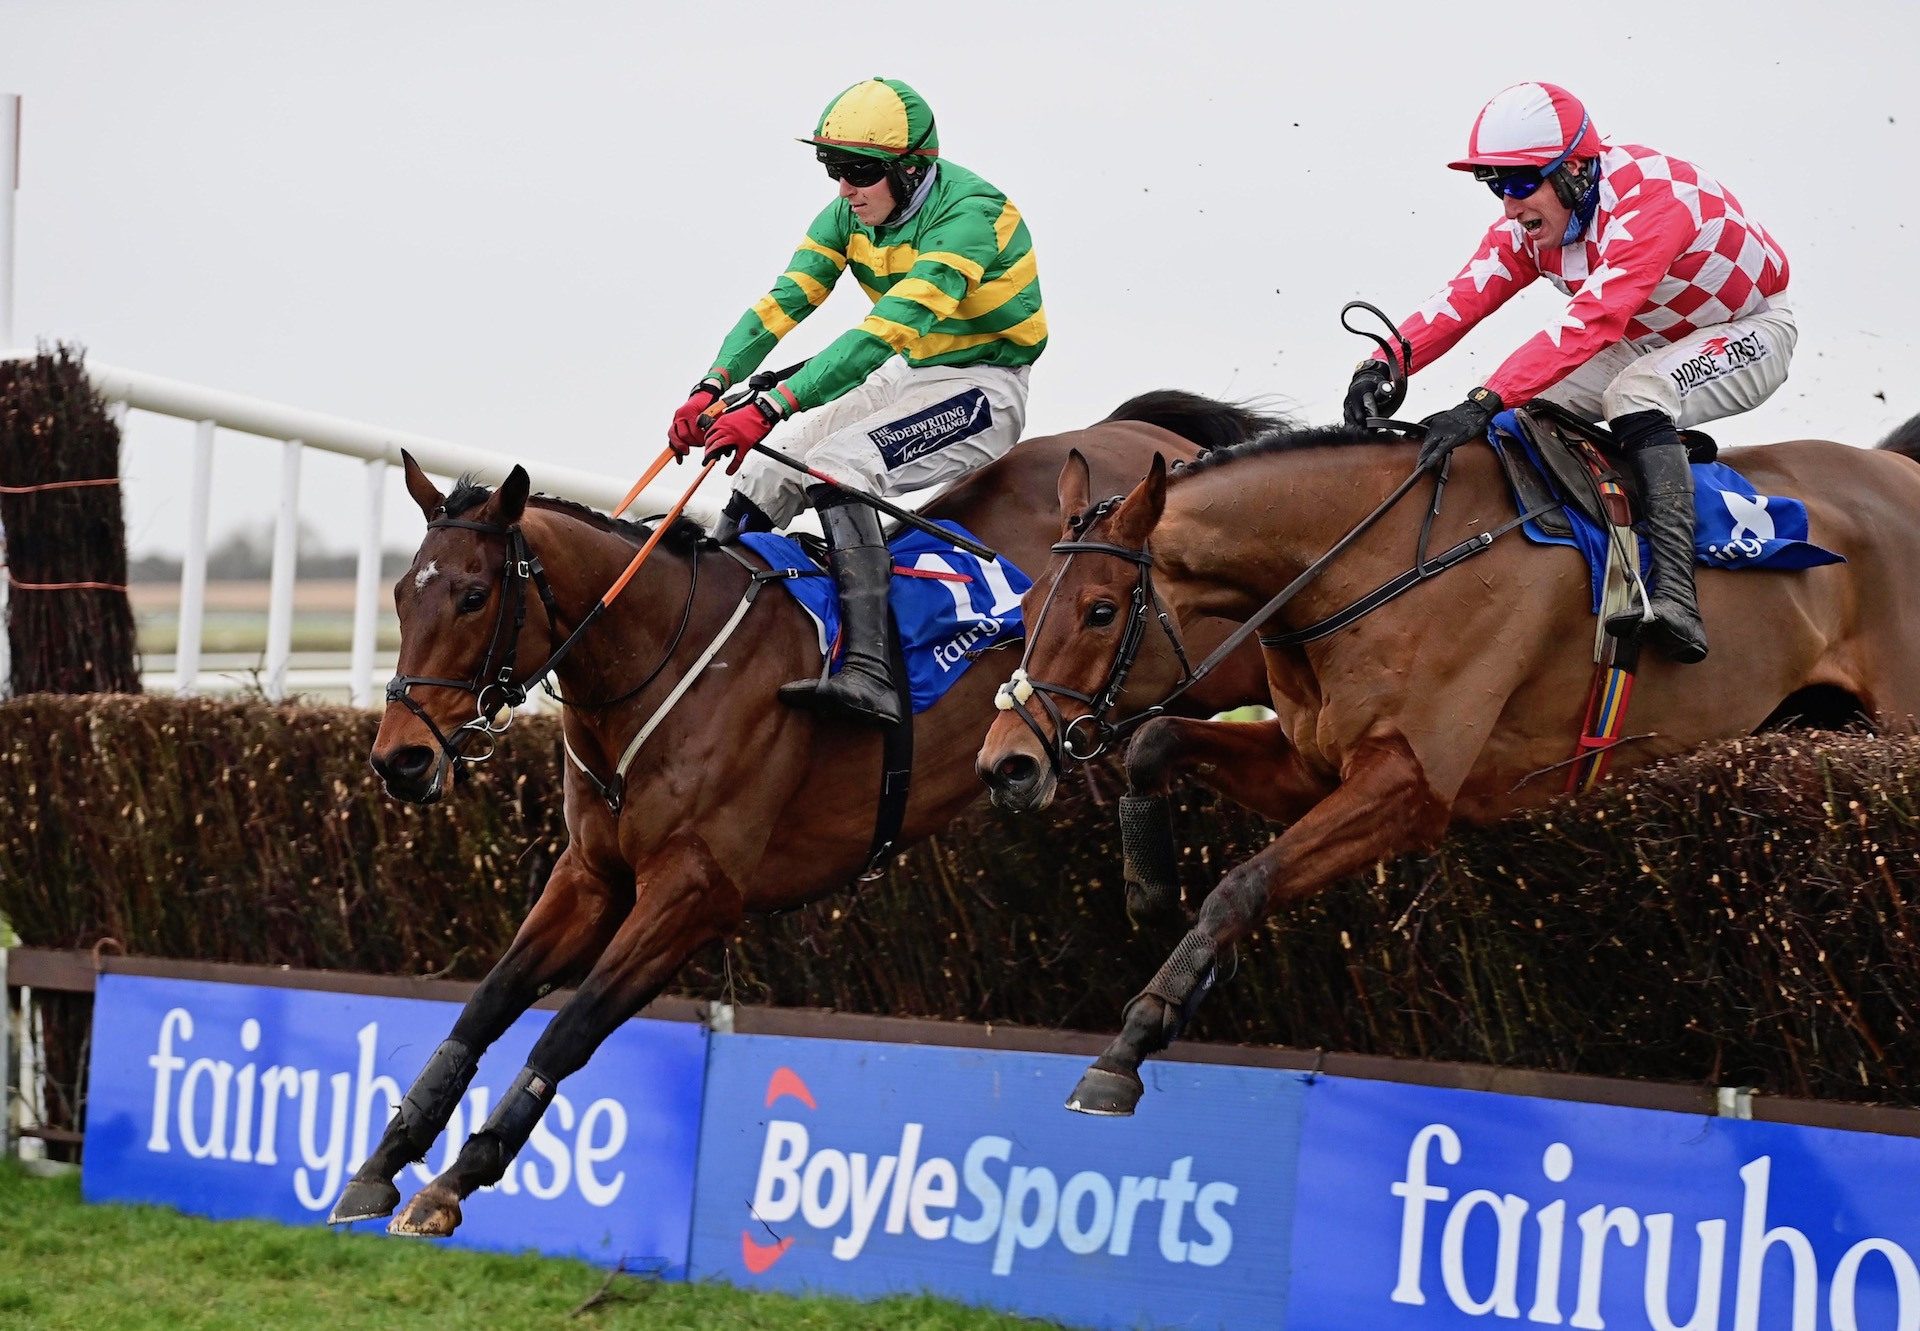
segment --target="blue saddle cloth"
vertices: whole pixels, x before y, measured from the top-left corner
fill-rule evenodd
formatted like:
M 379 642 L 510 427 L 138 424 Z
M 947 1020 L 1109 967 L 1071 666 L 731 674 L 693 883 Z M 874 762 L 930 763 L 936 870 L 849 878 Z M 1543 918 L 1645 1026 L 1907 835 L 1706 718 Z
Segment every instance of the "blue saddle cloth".
M 1693 463 L 1696 563 L 1716 568 L 1793 570 L 1846 561 L 1843 556 L 1810 542 L 1806 506 L 1797 499 L 1760 495 L 1746 478 L 1723 463 Z M 1579 550 L 1590 569 L 1592 612 L 1598 614 L 1603 597 L 1608 535 L 1575 505 L 1569 503 L 1565 510 L 1575 534 L 1570 538 L 1545 532 L 1533 521 L 1521 528 L 1534 543 L 1572 546 Z M 1493 447 L 1518 449 L 1530 460 L 1559 499 L 1565 497 L 1533 445 L 1518 426 L 1512 410 L 1496 415 L 1488 434 Z M 1640 538 L 1641 568 L 1650 569 L 1650 554 L 1645 537 Z M 1524 511 L 1516 494 L 1516 511 Z
M 890 608 L 899 631 L 914 712 L 924 711 L 937 703 L 972 663 L 972 653 L 1024 636 L 1019 600 L 1032 581 L 1008 559 L 986 561 L 917 529 L 908 529 L 889 543 L 895 572 L 889 590 Z M 837 671 L 840 633 L 838 600 L 831 580 L 794 540 L 776 533 L 744 533 L 739 540 L 772 567 L 811 575 L 786 579 L 785 586 L 818 627 L 823 656 L 832 650 Z M 968 539 L 977 539 L 956 523 L 937 522 Z

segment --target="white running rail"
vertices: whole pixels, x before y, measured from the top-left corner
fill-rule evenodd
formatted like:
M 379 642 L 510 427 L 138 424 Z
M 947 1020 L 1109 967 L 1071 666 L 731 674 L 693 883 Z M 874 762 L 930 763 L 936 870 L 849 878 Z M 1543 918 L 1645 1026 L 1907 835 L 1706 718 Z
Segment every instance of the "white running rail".
M 121 423 L 130 408 L 197 422 L 181 583 L 175 689 L 182 695 L 195 692 L 200 668 L 215 430 L 280 441 L 280 482 L 275 523 L 263 692 L 275 702 L 284 697 L 291 653 L 301 456 L 309 448 L 362 459 L 365 464 L 362 531 L 358 555 L 349 693 L 355 706 L 374 704 L 372 673 L 380 602 L 381 520 L 389 469 L 406 449 L 427 472 L 447 478 L 469 472 L 498 481 L 517 463 L 527 467 L 535 488 L 609 510 L 620 501 L 632 481 L 509 456 L 88 360 L 85 371 Z M 636 504 L 666 506 L 677 494 L 651 488 Z M 0 359 L 32 358 L 34 351 L 0 352 Z

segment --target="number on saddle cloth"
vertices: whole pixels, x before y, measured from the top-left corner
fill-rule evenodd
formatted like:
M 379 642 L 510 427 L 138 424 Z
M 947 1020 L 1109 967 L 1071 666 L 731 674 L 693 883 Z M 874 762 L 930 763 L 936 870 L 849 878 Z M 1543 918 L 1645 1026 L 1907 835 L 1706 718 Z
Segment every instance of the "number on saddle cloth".
M 901 640 L 914 712 L 926 711 L 948 691 L 981 651 L 1021 638 L 1023 631 L 1019 603 L 1032 581 L 1006 558 L 986 562 L 926 533 L 910 528 L 889 542 L 894 567 L 888 600 Z M 839 639 L 839 603 L 830 579 L 793 538 L 773 533 L 746 533 L 740 540 L 774 568 L 794 570 L 796 574 L 782 583 L 815 624 L 822 654 Z M 971 539 L 972 534 L 956 524 L 940 523 Z

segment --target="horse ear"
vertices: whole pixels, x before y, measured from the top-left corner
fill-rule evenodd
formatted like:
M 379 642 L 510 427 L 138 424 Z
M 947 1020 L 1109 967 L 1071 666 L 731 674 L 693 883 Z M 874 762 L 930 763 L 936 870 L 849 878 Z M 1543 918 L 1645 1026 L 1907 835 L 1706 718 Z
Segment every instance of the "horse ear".
M 504 525 L 509 525 L 519 520 L 523 513 L 530 489 L 530 478 L 524 467 L 516 464 L 494 495 L 494 520 Z
M 1164 457 L 1156 451 L 1146 477 L 1129 495 L 1115 515 L 1112 530 L 1116 538 L 1127 544 L 1144 545 L 1164 510 L 1167 470 Z
M 402 457 L 406 490 L 430 522 L 444 501 L 444 497 L 409 452 L 402 450 Z
M 1071 449 L 1058 479 L 1058 496 L 1063 526 L 1086 508 L 1091 484 L 1089 463 L 1077 448 Z

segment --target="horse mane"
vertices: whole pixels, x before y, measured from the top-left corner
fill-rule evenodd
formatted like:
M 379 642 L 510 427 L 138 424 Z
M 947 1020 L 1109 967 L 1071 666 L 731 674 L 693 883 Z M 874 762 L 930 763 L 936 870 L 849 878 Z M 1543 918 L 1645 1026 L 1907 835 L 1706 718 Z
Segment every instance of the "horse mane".
M 1891 431 L 1876 447 L 1881 450 L 1897 453 L 1920 462 L 1920 415 L 1916 415 Z
M 1240 443 L 1206 452 L 1178 471 L 1177 476 L 1212 470 L 1256 457 L 1351 445 L 1395 443 L 1402 441 L 1343 424 L 1303 427 L 1283 425 Z
M 1257 409 L 1251 402 L 1229 402 L 1178 389 L 1160 389 L 1142 393 L 1122 403 L 1102 422 L 1139 421 L 1165 429 L 1199 446 L 1205 452 L 1233 446 L 1276 430 L 1298 428 L 1297 423 L 1284 412 Z
M 613 518 L 587 505 L 555 496 L 537 493 L 529 496 L 527 503 L 531 507 L 568 516 L 598 530 L 620 536 L 636 546 L 651 538 L 654 529 L 644 522 Z M 454 517 L 478 507 L 493 495 L 493 489 L 479 483 L 470 474 L 461 476 L 443 502 L 445 515 Z M 698 523 L 683 516 L 676 519 L 662 543 L 677 553 L 687 553 L 708 534 Z

